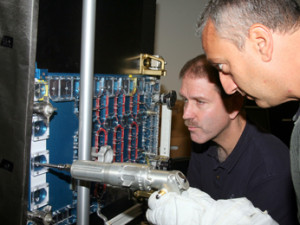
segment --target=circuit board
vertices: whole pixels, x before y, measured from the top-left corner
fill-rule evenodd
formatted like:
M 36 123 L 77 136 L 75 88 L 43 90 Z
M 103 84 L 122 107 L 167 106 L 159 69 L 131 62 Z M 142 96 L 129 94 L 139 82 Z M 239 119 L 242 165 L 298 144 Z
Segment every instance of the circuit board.
M 71 73 L 60 73 L 50 72 L 46 69 L 35 69 L 35 90 L 34 103 L 37 108 L 41 105 L 51 106 L 54 112 L 48 117 L 41 113 L 33 113 L 32 122 L 31 162 L 29 188 L 29 198 L 28 211 L 35 211 L 42 210 L 47 206 L 51 206 L 53 219 L 55 224 L 71 224 L 76 223 L 76 208 L 77 200 L 76 183 L 67 172 L 58 171 L 39 166 L 35 166 L 34 162 L 58 164 L 69 164 L 78 159 L 78 135 L 80 92 L 80 75 Z M 103 146 L 110 146 L 113 151 L 113 162 L 147 163 L 158 154 L 159 117 L 160 107 L 157 101 L 160 91 L 160 80 L 158 76 L 140 75 L 106 74 L 94 74 L 92 130 L 91 151 L 93 160 L 97 160 L 97 154 Z M 99 196 L 103 197 L 107 188 L 104 184 L 93 184 L 91 191 L 91 200 L 90 213 L 96 212 L 99 202 Z M 114 196 L 101 202 L 101 207 L 105 207 L 109 202 L 114 201 Z

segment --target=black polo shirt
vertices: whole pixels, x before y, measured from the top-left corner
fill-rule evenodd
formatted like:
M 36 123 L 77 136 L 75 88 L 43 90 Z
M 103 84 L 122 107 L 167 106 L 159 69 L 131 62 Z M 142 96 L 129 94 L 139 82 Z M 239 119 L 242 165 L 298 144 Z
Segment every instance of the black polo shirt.
M 296 202 L 290 172 L 290 166 L 289 151 L 286 145 L 273 135 L 261 131 L 248 122 L 237 144 L 232 152 L 224 162 L 219 162 L 217 154 L 217 146 L 212 142 L 201 145 L 196 145 L 197 149 L 192 152 L 187 175 L 191 187 L 195 187 L 207 193 L 216 200 L 242 197 L 246 197 L 252 202 L 254 206 L 260 208 L 262 211 L 267 210 L 272 217 L 280 224 L 287 225 L 298 224 L 296 215 Z

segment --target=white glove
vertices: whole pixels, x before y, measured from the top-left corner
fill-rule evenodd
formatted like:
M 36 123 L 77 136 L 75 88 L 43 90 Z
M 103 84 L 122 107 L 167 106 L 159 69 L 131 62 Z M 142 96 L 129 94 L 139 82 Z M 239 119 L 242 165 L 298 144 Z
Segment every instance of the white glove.
M 215 201 L 207 194 L 195 188 L 190 188 L 186 191 L 183 191 L 181 195 L 171 192 L 167 193 L 159 198 L 156 198 L 158 191 L 154 192 L 149 198 L 148 203 L 149 208 L 146 213 L 147 220 L 152 224 L 161 225 L 207 225 L 250 225 L 273 225 L 277 224 L 267 213 L 263 213 L 259 209 L 254 207 L 251 202 L 245 198 L 241 198 Z

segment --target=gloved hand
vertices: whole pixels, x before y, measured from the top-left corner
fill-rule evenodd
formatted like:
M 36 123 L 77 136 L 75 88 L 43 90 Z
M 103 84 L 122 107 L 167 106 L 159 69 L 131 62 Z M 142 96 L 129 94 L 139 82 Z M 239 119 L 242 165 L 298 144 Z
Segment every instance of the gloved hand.
M 253 206 L 252 203 L 245 198 L 241 198 L 215 201 L 207 194 L 195 188 L 190 188 L 186 191 L 182 191 L 181 195 L 173 192 L 166 193 L 157 199 L 158 191 L 154 192 L 149 198 L 148 203 L 149 208 L 146 213 L 147 220 L 152 224 L 161 225 L 212 225 L 216 224 L 221 225 L 273 225 L 277 224 L 268 214 L 261 211 Z
M 192 224 L 200 224 L 201 216 L 205 211 L 209 207 L 210 207 L 214 200 L 210 198 L 207 194 L 197 189 L 193 188 L 189 188 L 187 191 L 183 191 L 181 195 L 174 192 L 169 192 L 163 195 L 158 199 L 155 197 L 158 195 L 158 191 L 154 192 L 149 198 L 148 203 L 149 208 L 146 213 L 147 220 L 151 223 L 159 225 Z M 199 201 L 200 198 L 203 201 Z

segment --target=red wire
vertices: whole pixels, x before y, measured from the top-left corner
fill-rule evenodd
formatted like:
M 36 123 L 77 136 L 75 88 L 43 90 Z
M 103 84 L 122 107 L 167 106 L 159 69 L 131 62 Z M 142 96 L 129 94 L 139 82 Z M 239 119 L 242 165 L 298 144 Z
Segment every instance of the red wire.
M 130 112 L 134 111 L 133 110 L 133 96 L 130 96 L 130 100 L 129 104 Z
M 139 93 L 138 95 L 137 93 L 137 116 L 139 112 L 140 96 Z
M 96 115 L 98 123 L 101 124 L 100 119 L 100 96 L 97 96 L 96 103 Z
M 136 132 L 135 137 L 136 135 L 135 140 L 135 159 L 137 159 L 138 155 L 138 126 L 136 122 L 133 122 L 131 126 L 136 126 Z
M 122 132 L 121 134 L 121 161 L 122 163 L 124 159 L 123 155 L 124 151 L 124 142 L 122 140 L 124 140 L 124 129 L 120 124 L 115 127 L 113 142 L 114 159 L 115 162 L 116 153 L 116 149 L 117 137 L 117 132 L 118 128 L 120 128 Z
M 128 140 L 129 144 L 128 142 L 128 159 L 130 163 L 131 161 L 131 147 L 132 133 L 132 129 L 130 126 L 129 131 L 129 133 L 128 138 L 129 136 Z
M 98 153 L 99 151 L 99 137 L 101 132 L 103 132 L 105 136 L 104 143 L 104 145 L 107 145 L 108 134 L 106 130 L 105 129 L 101 127 L 96 133 L 95 140 L 95 147 Z

